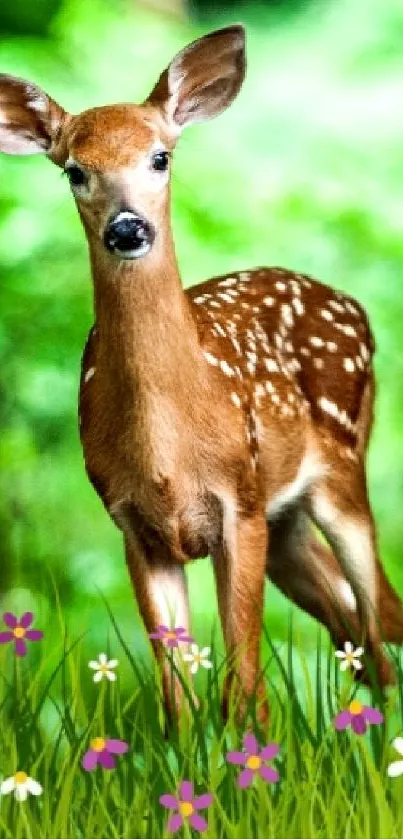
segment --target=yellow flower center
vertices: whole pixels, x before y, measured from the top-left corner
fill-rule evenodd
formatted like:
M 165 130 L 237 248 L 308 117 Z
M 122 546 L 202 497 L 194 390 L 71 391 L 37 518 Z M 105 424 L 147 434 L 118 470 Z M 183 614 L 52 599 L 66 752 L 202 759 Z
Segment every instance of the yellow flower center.
M 97 752 L 100 752 L 104 750 L 106 742 L 104 738 L 97 737 L 91 741 L 91 749 Z
M 351 654 L 346 654 L 346 660 L 348 663 L 352 663 L 354 660 L 354 658 L 353 654 L 349 653 Z
M 24 784 L 29 776 L 24 772 L 22 771 L 18 771 L 14 776 L 14 779 L 17 784 Z
M 262 761 L 260 757 L 256 755 L 249 756 L 246 762 L 246 767 L 255 770 L 259 769 L 260 766 Z
M 109 667 L 105 664 L 102 664 L 99 669 L 102 673 L 108 672 Z
M 165 633 L 165 638 L 168 640 L 173 640 L 177 637 L 175 632 L 171 631 Z
M 194 811 L 194 809 L 193 805 L 189 802 L 181 802 L 183 801 L 179 802 L 179 811 L 183 817 L 187 818 L 187 817 L 191 816 Z
M 201 655 L 199 654 L 195 654 L 194 657 L 194 662 L 196 663 L 200 663 L 202 659 Z
M 362 703 L 357 700 L 353 700 L 350 704 L 349 706 L 349 710 L 351 714 L 356 715 L 360 714 L 362 712 L 363 708 L 363 707 Z
M 13 631 L 14 636 L 17 638 L 23 638 L 25 634 L 26 630 L 23 627 L 17 626 Z

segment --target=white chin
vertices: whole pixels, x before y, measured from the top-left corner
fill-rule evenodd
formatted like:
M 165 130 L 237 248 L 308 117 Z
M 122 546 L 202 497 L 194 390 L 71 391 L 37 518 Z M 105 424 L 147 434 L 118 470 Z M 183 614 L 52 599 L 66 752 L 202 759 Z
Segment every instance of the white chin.
M 123 251 L 118 248 L 113 249 L 114 254 L 122 259 L 127 260 L 131 260 L 140 258 L 147 254 L 151 248 L 151 243 L 146 243 L 139 248 L 133 250 L 129 250 Z

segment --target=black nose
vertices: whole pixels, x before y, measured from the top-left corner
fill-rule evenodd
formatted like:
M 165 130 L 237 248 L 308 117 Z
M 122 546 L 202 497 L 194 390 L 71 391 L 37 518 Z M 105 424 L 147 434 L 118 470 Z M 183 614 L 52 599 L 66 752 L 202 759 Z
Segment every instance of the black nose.
M 121 256 L 128 259 L 135 258 L 145 255 L 149 250 L 155 238 L 155 232 L 149 222 L 142 218 L 128 211 L 121 211 L 109 222 L 104 234 L 104 242 L 105 246 L 110 252 L 119 254 Z

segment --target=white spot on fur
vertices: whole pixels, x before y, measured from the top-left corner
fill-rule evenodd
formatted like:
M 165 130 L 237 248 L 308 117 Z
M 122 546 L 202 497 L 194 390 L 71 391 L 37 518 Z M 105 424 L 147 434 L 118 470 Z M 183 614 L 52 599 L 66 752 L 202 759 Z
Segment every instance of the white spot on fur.
M 220 361 L 219 365 L 223 373 L 228 376 L 231 377 L 235 375 L 235 372 L 233 368 L 224 360 Z
M 95 367 L 92 367 L 88 369 L 88 370 L 85 374 L 84 378 L 84 382 L 86 383 L 94 376 L 96 369 Z
M 231 395 L 231 400 L 236 407 L 239 408 L 241 407 L 241 401 L 240 397 L 236 392 L 232 392 Z
M 208 363 L 214 366 L 218 366 L 220 364 L 219 363 L 218 359 L 208 352 L 207 351 L 203 351 L 203 353 Z
M 321 309 L 321 312 L 320 312 L 323 319 L 327 321 L 332 321 L 334 320 L 334 316 L 333 315 L 329 310 L 325 309 Z
M 347 372 L 351 372 L 351 373 L 355 371 L 355 366 L 354 362 L 351 358 L 348 357 L 344 358 L 343 363 L 344 368 Z
M 286 290 L 286 285 L 285 283 L 281 281 L 277 281 L 275 285 L 276 285 L 276 289 L 281 292 L 285 292 Z
M 299 316 L 301 316 L 304 314 L 305 310 L 304 304 L 302 302 L 298 297 L 294 297 L 292 300 L 292 305 L 296 314 Z
M 314 346 L 319 348 L 324 346 L 324 342 L 325 343 L 323 339 L 317 336 L 313 336 L 309 338 L 310 343 Z

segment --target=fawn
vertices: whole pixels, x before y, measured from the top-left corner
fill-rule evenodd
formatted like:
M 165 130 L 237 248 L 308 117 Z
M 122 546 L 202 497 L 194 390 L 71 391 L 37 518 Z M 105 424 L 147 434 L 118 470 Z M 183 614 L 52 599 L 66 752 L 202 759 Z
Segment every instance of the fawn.
M 67 173 L 88 240 L 94 289 L 95 325 L 90 331 L 83 358 L 80 397 L 80 426 L 87 473 L 109 514 L 123 533 L 128 567 L 147 632 L 164 623 L 190 627 L 184 566 L 188 561 L 209 554 L 213 561 L 224 640 L 231 662 L 223 699 L 232 686 L 238 694 L 238 714 L 245 714 L 249 698 L 257 691 L 259 723 L 267 724 L 269 711 L 258 655 L 266 574 L 294 601 L 327 626 L 336 645 L 353 636 L 364 641 L 382 686 L 392 679 L 392 667 L 382 650 L 381 639 L 403 642 L 403 606 L 385 576 L 378 557 L 375 530 L 366 488 L 365 456 L 372 420 L 374 386 L 371 362 L 374 344 L 365 313 L 353 299 L 301 274 L 275 267 L 237 271 L 183 291 L 171 233 L 169 172 L 171 153 L 184 126 L 221 114 L 239 92 L 245 73 L 245 34 L 242 25 L 233 25 L 202 37 L 177 54 L 143 104 L 104 106 L 71 116 L 35 85 L 7 75 L 0 75 L 0 150 L 10 154 L 44 153 Z M 172 709 L 170 677 L 158 642 L 154 652 L 161 660 L 167 713 L 178 713 L 181 706 L 181 686 L 176 682 Z M 328 548 L 317 538 L 315 524 L 330 543 Z

